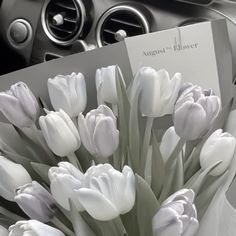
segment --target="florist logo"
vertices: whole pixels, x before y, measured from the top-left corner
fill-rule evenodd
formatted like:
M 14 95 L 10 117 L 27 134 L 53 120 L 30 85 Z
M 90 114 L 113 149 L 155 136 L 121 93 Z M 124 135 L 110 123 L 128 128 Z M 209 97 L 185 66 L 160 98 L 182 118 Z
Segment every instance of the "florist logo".
M 180 39 L 178 42 L 175 36 L 173 45 L 166 46 L 164 47 L 151 50 L 143 51 L 142 55 L 146 57 L 153 56 L 151 57 L 157 56 L 163 54 L 170 53 L 177 53 L 182 51 L 191 50 L 197 49 L 199 47 L 199 43 L 196 42 L 183 44 Z

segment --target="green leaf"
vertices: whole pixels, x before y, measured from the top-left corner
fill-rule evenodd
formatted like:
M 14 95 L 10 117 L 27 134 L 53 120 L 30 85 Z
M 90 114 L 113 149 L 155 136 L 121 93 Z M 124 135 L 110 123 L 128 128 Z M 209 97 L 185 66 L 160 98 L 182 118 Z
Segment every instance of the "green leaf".
M 151 236 L 153 235 L 152 228 L 152 220 L 154 216 L 157 212 L 160 206 L 160 205 L 155 196 L 155 195 L 148 184 L 147 184 L 143 178 L 136 174 L 136 192 L 137 190 L 136 196 L 137 214 L 138 224 L 140 235 L 141 236 Z
M 70 208 L 71 218 L 72 223 L 75 233 L 76 236 L 95 236 L 94 232 L 91 229 L 83 219 L 80 214 L 77 210 L 76 206 L 75 205 L 71 199 L 69 199 Z
M 137 89 L 135 92 L 133 100 L 131 106 L 130 110 L 129 127 L 129 139 L 130 155 L 133 165 L 133 167 L 132 165 L 134 171 L 137 172 L 139 166 L 140 152 L 140 133 L 139 128 L 138 109 L 138 102 L 140 91 Z
M 158 199 L 161 193 L 162 188 L 164 183 L 165 175 L 165 166 L 159 146 L 156 136 L 153 133 L 152 138 L 152 147 L 153 151 L 152 156 L 152 164 L 151 183 L 151 187 L 157 198 Z
M 167 197 L 169 197 L 173 192 L 173 187 L 172 185 L 175 173 L 175 166 L 170 169 L 171 170 L 166 170 L 166 176 L 167 176 L 164 180 L 163 188 L 162 189 L 159 199 L 158 199 L 161 204 Z
M 228 176 L 228 172 L 227 170 L 222 176 L 214 178 L 214 180 L 210 182 L 210 184 L 206 186 L 205 184 L 203 189 L 202 187 L 202 190 L 195 199 L 195 204 L 197 209 L 198 215 L 198 219 L 200 220 L 209 205 L 215 194 L 219 188 Z
M 171 169 L 171 168 L 175 162 L 177 158 L 182 150 L 186 142 L 184 139 L 180 139 L 177 145 L 172 153 L 168 159 L 166 163 L 166 169 Z
M 172 185 L 172 189 L 173 193 L 179 190 L 183 187 L 184 183 L 184 171 L 183 160 L 182 155 L 179 155 L 177 158 L 176 166 L 175 171 L 174 177 Z
M 200 172 L 199 176 L 193 181 L 189 184 L 188 183 L 187 187 L 193 189 L 195 193 L 196 197 L 197 196 L 207 177 L 209 173 L 215 169 L 216 167 L 222 163 L 222 161 L 220 161 L 212 165 L 206 169 Z
M 33 162 L 31 162 L 31 165 L 32 167 L 45 182 L 49 185 L 50 185 L 50 181 L 48 176 L 48 172 L 50 168 L 50 166 L 47 166 L 49 165 Z
M 125 150 L 125 147 L 128 146 L 128 139 L 129 141 L 128 133 L 129 129 L 128 126 L 129 122 L 130 106 L 129 101 L 125 87 L 123 82 L 121 81 L 124 81 L 122 74 L 118 66 L 116 66 L 116 85 L 118 101 L 118 107 L 119 121 L 118 119 L 120 132 L 121 141 L 122 151 Z

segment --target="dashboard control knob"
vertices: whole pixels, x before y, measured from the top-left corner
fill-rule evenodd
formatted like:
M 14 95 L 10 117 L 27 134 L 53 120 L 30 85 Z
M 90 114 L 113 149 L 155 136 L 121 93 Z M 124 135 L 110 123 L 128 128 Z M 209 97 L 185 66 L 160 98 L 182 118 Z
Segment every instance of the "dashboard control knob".
M 62 14 L 56 14 L 53 18 L 53 23 L 54 25 L 59 26 L 64 24 L 64 18 Z
M 118 30 L 115 34 L 115 39 L 119 42 L 124 40 L 127 36 L 127 35 L 126 31 L 121 29 L 122 30 Z
M 15 23 L 11 25 L 10 30 L 10 36 L 13 41 L 18 44 L 22 43 L 27 39 L 28 35 L 28 29 L 26 25 L 24 23 L 20 22 L 15 22 Z
M 33 35 L 33 31 L 31 26 L 29 22 L 27 20 L 23 19 L 16 19 L 9 25 L 7 33 L 7 37 L 11 46 L 15 47 L 16 48 L 21 48 L 27 46 L 32 39 Z

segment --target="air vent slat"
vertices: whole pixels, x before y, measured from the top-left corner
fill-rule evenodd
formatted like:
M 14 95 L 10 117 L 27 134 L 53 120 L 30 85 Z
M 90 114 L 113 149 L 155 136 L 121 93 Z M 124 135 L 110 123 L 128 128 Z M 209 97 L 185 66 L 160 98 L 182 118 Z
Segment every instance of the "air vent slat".
M 65 17 L 64 20 L 65 21 L 71 23 L 76 24 L 76 19 L 72 19 L 72 18 Z
M 50 0 L 47 5 L 45 9 L 45 17 L 44 15 L 45 24 L 44 28 L 49 38 L 56 42 L 63 44 L 66 42 L 72 42 L 78 38 L 82 30 L 82 27 L 84 23 L 85 16 L 82 12 L 81 7 L 82 1 L 79 5 L 79 0 Z
M 117 33 L 113 31 L 108 29 L 104 29 L 104 32 L 109 33 L 115 35 Z
M 55 5 L 59 6 L 59 7 L 67 9 L 67 10 L 76 11 L 76 7 L 75 7 L 72 5 L 67 5 L 67 3 L 60 2 L 56 2 Z
M 124 5 L 120 5 L 115 7 L 114 7 L 109 10 L 103 15 L 98 24 L 97 31 L 97 38 L 99 46 L 104 46 L 118 42 L 122 40 L 127 37 L 134 36 L 150 32 L 149 29 L 148 23 L 144 15 L 140 11 L 133 7 Z
M 127 25 L 132 27 L 136 27 L 137 28 L 142 29 L 142 26 L 140 25 L 129 22 L 119 19 L 111 18 L 110 20 L 116 23 L 121 23 L 119 24 Z
M 68 34 L 72 34 L 73 32 L 73 31 L 63 28 L 56 26 L 52 24 L 50 24 L 50 27 L 58 31 L 61 31 Z

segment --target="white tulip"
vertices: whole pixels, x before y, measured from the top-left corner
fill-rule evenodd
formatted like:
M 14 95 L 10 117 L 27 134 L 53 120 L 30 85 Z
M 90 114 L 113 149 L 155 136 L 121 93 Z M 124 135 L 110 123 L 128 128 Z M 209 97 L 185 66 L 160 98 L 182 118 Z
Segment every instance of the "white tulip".
M 58 75 L 52 79 L 48 79 L 48 86 L 49 96 L 53 107 L 57 112 L 60 109 L 64 110 L 70 117 L 74 117 L 78 116 L 78 114 L 84 111 L 87 103 L 87 100 L 86 85 L 84 77 L 82 73 L 73 73 L 70 75 L 65 75 L 67 76 L 59 75 Z
M 116 104 L 118 103 L 117 98 L 116 79 L 116 70 L 119 70 L 121 77 L 120 79 L 123 81 L 121 81 L 125 86 L 125 84 L 120 68 L 117 66 L 113 65 L 111 66 L 105 67 L 98 69 L 97 69 L 95 78 L 97 91 L 101 97 L 101 100 L 112 104 Z
M 114 219 L 120 215 L 118 214 L 124 214 L 128 212 L 133 208 L 135 201 L 135 177 L 133 172 L 131 168 L 127 166 L 124 167 L 122 173 L 116 170 L 109 164 L 102 164 L 90 167 L 85 173 L 83 182 L 81 188 L 74 190 L 78 200 L 85 210 L 94 218 L 102 221 L 106 221 Z
M 169 158 L 173 152 L 177 145 L 180 139 L 180 137 L 176 134 L 174 126 L 173 126 L 168 129 L 167 130 L 164 134 L 161 141 L 160 146 L 160 151 L 162 155 L 164 161 L 166 162 Z
M 16 126 L 22 128 L 27 127 L 31 127 L 34 123 L 37 118 L 38 118 L 39 108 L 38 103 L 34 95 L 25 83 L 21 82 L 19 82 L 11 86 L 10 90 L 3 92 L 0 93 L 0 110 L 9 121 L 10 122 Z
M 15 224 L 9 227 L 10 234 L 8 235 L 11 236 L 66 236 L 61 231 L 46 224 L 44 224 L 36 220 L 30 220 L 26 221 L 19 221 Z
M 219 97 L 212 95 L 212 91 L 204 91 L 201 87 L 197 86 L 190 86 L 183 91 L 181 95 L 177 101 L 175 106 L 174 117 L 174 124 L 176 132 L 181 138 L 188 140 L 194 140 L 199 138 L 203 136 L 209 129 L 217 117 L 221 109 L 221 102 Z
M 10 201 L 14 201 L 15 193 L 16 189 L 23 185 L 33 182 L 29 174 L 25 168 L 21 165 L 13 162 L 9 160 L 2 156 L 0 156 L 0 173 L 1 177 L 0 186 L 0 196 Z
M 50 185 L 50 189 L 52 194 L 54 198 L 61 206 L 67 210 L 70 210 L 69 198 L 70 200 L 71 198 L 76 205 L 78 209 L 78 210 L 82 210 L 82 208 L 80 204 L 78 204 L 78 200 L 74 200 L 74 189 L 78 189 L 82 187 L 82 183 L 84 176 L 78 169 L 68 162 L 60 162 L 59 164 L 58 162 L 58 167 L 54 167 L 50 168 L 49 173 L 48 173 L 51 184 Z
M 216 163 L 220 161 L 222 161 L 214 170 L 210 172 L 210 175 L 215 176 L 221 175 L 222 174 L 226 171 L 230 164 L 232 160 L 234 153 L 236 145 L 236 139 L 230 134 L 226 132 L 224 134 L 222 129 L 218 129 L 208 138 L 203 147 L 200 154 L 200 164 L 202 169 L 204 170 Z
M 164 201 L 156 215 L 154 216 L 152 221 L 153 229 L 154 236 L 194 236 L 198 230 L 199 224 L 197 218 L 197 214 L 195 206 L 193 203 L 194 197 L 194 192 L 190 189 L 182 189 L 172 195 L 166 200 Z
M 3 236 L 8 236 L 9 235 L 9 231 L 7 229 L 0 225 L 0 235 Z
M 15 198 L 14 198 L 16 202 L 25 213 L 32 219 L 38 220 L 42 222 L 48 222 L 54 217 L 56 210 L 56 206 L 55 201 L 49 192 L 37 182 L 33 180 L 33 182 L 20 187 L 16 190 L 16 194 Z
M 81 137 L 82 143 L 90 153 L 96 157 L 101 158 L 106 158 L 112 155 L 116 150 L 119 144 L 119 132 L 116 125 L 116 118 L 110 108 L 104 105 L 100 105 L 97 109 L 91 111 L 84 117 L 81 113 L 78 117 L 78 125 Z
M 182 77 L 180 73 L 176 73 L 171 79 L 167 71 L 163 69 L 158 71 L 150 67 L 142 67 L 136 74 L 134 85 L 136 87 L 139 83 L 141 87 L 140 108 L 141 111 L 144 116 L 153 117 L 160 117 L 169 114 L 173 114 L 174 105 L 178 96 L 179 90 L 181 85 Z
M 51 112 L 45 116 L 41 116 L 39 120 L 39 124 L 42 131 L 44 137 L 50 149 L 57 155 L 63 157 L 69 155 L 73 153 L 78 149 L 79 149 L 81 143 L 79 134 L 77 129 L 74 124 L 70 118 L 64 111 L 60 109 L 59 112 Z

